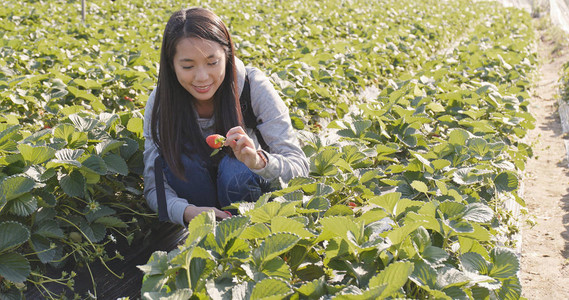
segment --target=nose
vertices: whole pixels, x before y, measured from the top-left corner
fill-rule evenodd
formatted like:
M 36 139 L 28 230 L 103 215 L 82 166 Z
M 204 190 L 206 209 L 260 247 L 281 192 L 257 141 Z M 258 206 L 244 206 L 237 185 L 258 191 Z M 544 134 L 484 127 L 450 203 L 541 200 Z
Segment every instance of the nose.
M 195 80 L 196 82 L 200 82 L 204 81 L 208 79 L 208 74 L 206 68 L 202 67 L 198 67 L 195 74 Z

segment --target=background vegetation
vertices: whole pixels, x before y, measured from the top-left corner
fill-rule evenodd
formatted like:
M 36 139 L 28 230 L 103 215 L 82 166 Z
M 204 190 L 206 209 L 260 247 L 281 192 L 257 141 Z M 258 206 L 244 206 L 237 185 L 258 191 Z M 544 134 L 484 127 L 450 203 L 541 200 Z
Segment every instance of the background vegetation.
M 315 298 L 326 295 L 342 298 L 486 298 L 517 299 L 522 294 L 518 276 L 519 264 L 510 236 L 518 232 L 511 214 L 502 207 L 506 198 L 523 204 L 517 193 L 519 172 L 532 149 L 520 140 L 534 122 L 527 110 L 531 74 L 536 61 L 532 46 L 534 37 L 529 14 L 518 10 L 502 8 L 495 3 L 463 1 L 224 1 L 88 1 L 86 23 L 80 23 L 80 2 L 51 0 L 26 3 L 8 0 L 0 9 L 0 28 L 4 33 L 0 46 L 0 296 L 19 299 L 26 289 L 40 289 L 46 297 L 59 297 L 45 288 L 46 282 L 58 282 L 72 289 L 74 272 L 63 272 L 54 279 L 45 270 L 87 267 L 94 261 L 104 263 L 125 255 L 107 251 L 109 244 L 143 238 L 157 221 L 142 199 L 142 118 L 145 102 L 156 81 L 161 32 L 170 13 L 180 8 L 195 5 L 209 7 L 224 19 L 231 30 L 241 59 L 266 71 L 291 110 L 292 119 L 311 162 L 310 177 L 293 179 L 284 189 L 261 198 L 257 203 L 238 205 L 241 215 L 219 223 L 205 213 L 190 224 L 190 235 L 185 244 L 172 252 L 155 252 L 142 270 L 146 274 L 141 293 L 144 297 Z

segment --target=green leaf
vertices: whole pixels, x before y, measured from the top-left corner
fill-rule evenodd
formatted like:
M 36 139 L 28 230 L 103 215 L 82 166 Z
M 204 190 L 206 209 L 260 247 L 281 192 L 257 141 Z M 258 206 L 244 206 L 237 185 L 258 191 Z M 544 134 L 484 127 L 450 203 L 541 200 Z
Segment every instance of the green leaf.
M 327 233 L 334 237 L 337 236 L 343 238 L 347 238 L 347 232 L 350 231 L 356 233 L 360 231 L 358 226 L 350 217 L 342 216 L 333 216 L 331 217 L 323 218 L 318 221 L 322 224 L 322 233 L 320 237 L 321 238 L 325 237 L 324 233 Z
M 369 200 L 370 203 L 375 204 L 385 209 L 388 213 L 393 214 L 395 214 L 395 208 L 398 202 L 400 201 L 402 194 L 398 192 L 393 192 L 395 193 L 389 193 L 374 197 Z
M 259 247 L 259 251 L 260 255 L 259 257 L 261 262 L 265 262 L 270 260 L 279 255 L 291 249 L 300 239 L 298 235 L 290 233 L 282 233 L 275 233 L 270 235 L 263 241 Z
M 129 119 L 129 120 L 127 124 L 127 130 L 137 134 L 142 134 L 143 132 L 143 121 L 141 118 L 137 118 L 136 117 Z
M 20 175 L 16 175 L 4 178 L 0 184 L 0 208 L 4 206 L 5 203 L 21 196 L 31 191 L 35 184 L 34 180 L 28 177 Z
M 519 261 L 515 253 L 511 250 L 507 248 L 501 247 L 495 247 L 489 253 L 492 264 L 492 266 L 488 275 L 494 278 L 505 279 L 512 277 L 516 275 L 520 268 Z
M 240 235 L 250 222 L 250 218 L 246 216 L 236 216 L 231 218 L 225 219 L 219 223 L 215 230 L 215 238 L 218 245 L 221 249 L 224 249 L 228 242 L 230 240 Z
M 427 172 L 432 173 L 434 172 L 434 166 L 430 161 L 419 154 L 417 153 L 412 153 L 412 154 L 424 167 Z
M 330 202 L 328 199 L 321 197 L 315 197 L 308 201 L 306 205 L 306 210 L 301 211 L 303 212 L 319 212 L 328 210 L 330 207 Z
M 92 224 L 87 223 L 85 219 L 81 218 L 80 225 L 80 229 L 85 235 L 87 239 L 94 243 L 96 243 L 102 241 L 106 235 L 106 229 L 105 225 L 96 223 L 90 223 Z
M 305 229 L 305 224 L 295 220 L 280 216 L 277 216 L 271 220 L 271 229 L 272 233 L 287 232 L 295 234 L 302 238 L 309 238 L 315 235 Z
M 484 204 L 480 203 L 472 203 L 467 205 L 463 216 L 462 217 L 464 220 L 477 222 L 481 223 L 485 223 L 490 222 L 493 218 L 494 212 L 491 208 Z
M 0 255 L 0 276 L 4 277 L 7 280 L 16 283 L 24 283 L 30 274 L 31 270 L 30 265 L 27 259 L 22 255 L 18 253 L 5 253 Z
M 309 263 L 303 263 L 296 269 L 295 273 L 296 277 L 304 281 L 311 280 L 315 280 L 313 279 L 319 278 L 325 275 L 325 272 L 322 266 Z
M 40 222 L 35 226 L 34 227 L 36 228 L 33 233 L 47 238 L 63 238 L 64 236 L 63 230 L 59 227 L 59 225 L 56 220 L 51 219 L 41 220 L 37 220 L 37 214 L 36 216 L 36 222 Z
M 422 181 L 414 180 L 411 184 L 412 187 L 416 190 L 422 193 L 423 193 L 427 194 L 429 190 L 428 189 L 427 185 L 423 182 Z
M 119 228 L 127 228 L 128 226 L 125 222 L 118 218 L 114 216 L 105 216 L 97 219 L 94 221 L 97 223 L 105 225 L 105 227 L 110 228 L 110 227 Z
M 14 125 L 8 127 L 0 132 L 0 150 L 5 151 L 13 151 L 17 149 L 17 141 L 16 137 L 19 135 L 19 131 L 21 127 L 20 125 Z
M 7 206 L 12 214 L 19 216 L 25 217 L 30 215 L 36 211 L 38 207 L 38 202 L 36 198 L 30 194 L 25 194 L 9 202 Z
M 349 207 L 343 204 L 336 204 L 328 209 L 324 214 L 323 216 L 325 217 L 338 216 L 351 216 L 355 213 Z
M 128 166 L 125 160 L 120 156 L 116 154 L 112 153 L 109 154 L 103 157 L 103 159 L 107 167 L 108 171 L 116 173 L 124 176 L 128 175 L 129 171 Z
M 54 243 L 50 242 L 50 240 L 40 235 L 32 234 L 31 239 L 30 239 L 33 250 L 43 264 L 46 264 L 53 261 L 57 254 L 57 250 Z
M 101 175 L 106 175 L 107 171 L 107 166 L 105 162 L 100 156 L 96 155 L 92 155 L 81 161 L 82 166 L 95 173 Z
M 452 228 L 455 232 L 460 233 L 470 233 L 474 232 L 474 227 L 469 223 L 465 221 L 462 221 L 452 220 L 449 222 L 445 221 L 448 226 Z
M 81 163 L 77 159 L 84 153 L 84 149 L 78 149 L 74 150 L 70 149 L 62 149 L 58 151 L 55 154 L 56 159 L 52 161 L 54 163 L 68 165 L 72 165 L 77 167 L 81 167 Z
M 465 205 L 456 202 L 450 201 L 446 201 L 439 204 L 439 208 L 441 212 L 445 215 L 445 219 L 453 219 L 462 217 L 466 209 Z
M 170 293 L 164 292 L 144 292 L 143 295 L 143 299 L 150 299 L 171 300 L 178 300 L 191 299 L 192 294 L 193 294 L 192 290 L 191 290 L 187 288 L 182 288 L 184 289 L 177 289 L 174 291 Z M 162 279 L 164 278 L 159 278 Z
M 445 293 L 451 293 L 463 295 L 460 292 L 456 291 L 449 290 L 450 287 L 458 287 L 466 285 L 471 282 L 471 278 L 466 274 L 455 267 L 444 266 L 437 269 L 437 286 L 444 288 Z M 462 297 L 454 297 L 451 299 L 469 299 Z
M 61 124 L 56 126 L 53 130 L 53 137 L 57 139 L 61 139 L 68 142 L 75 131 L 75 127 L 69 124 Z
M 427 246 L 421 254 L 422 257 L 429 262 L 433 264 L 437 264 L 440 263 L 445 260 L 449 257 L 449 254 L 443 249 L 439 247 L 431 246 Z
M 426 287 L 428 290 L 436 288 L 437 278 L 437 274 L 435 269 L 424 261 L 418 261 L 414 263 L 414 268 L 412 273 L 408 278 L 421 287 Z
M 518 179 L 515 173 L 510 171 L 504 171 L 495 177 L 494 182 L 495 185 L 499 193 L 510 192 L 516 190 L 518 187 Z
M 167 269 L 169 268 L 168 261 L 167 253 L 163 251 L 155 251 L 150 257 L 146 265 L 138 265 L 137 267 L 147 275 L 159 275 L 164 274 Z
M 45 182 L 55 175 L 56 173 L 54 168 L 52 168 L 46 169 L 44 166 L 40 165 L 33 165 L 28 168 L 28 170 L 24 173 L 33 179 L 37 182 Z
M 120 147 L 120 154 L 123 159 L 128 160 L 141 149 L 139 149 L 139 143 L 136 141 L 132 139 L 128 138 L 124 138 L 120 139 L 126 143 L 124 145 Z
M 470 133 L 463 129 L 455 129 L 450 132 L 448 139 L 448 143 L 455 145 L 462 146 L 466 145 L 466 142 L 470 136 Z
M 250 216 L 253 223 L 261 223 L 270 222 L 270 220 L 276 216 L 288 216 L 296 214 L 296 203 L 292 202 L 287 202 L 281 203 L 272 201 L 274 202 L 269 202 L 246 213 Z
M 423 226 L 420 226 L 412 233 L 411 238 L 417 249 L 419 253 L 422 253 L 424 249 L 428 246 L 431 246 L 431 240 L 430 236 L 428 232 Z
M 71 120 L 75 126 L 75 128 L 82 132 L 88 132 L 96 128 L 99 123 L 99 120 L 97 120 L 89 118 L 83 118 L 76 114 L 71 114 L 73 115 L 69 115 L 69 120 Z
M 66 142 L 68 147 L 73 148 L 79 147 L 87 143 L 87 134 L 83 132 L 78 132 L 75 127 L 69 124 L 61 124 L 54 128 L 54 138 L 62 140 Z
M 110 216 L 117 213 L 116 212 L 115 210 L 109 207 L 104 205 L 100 205 L 97 209 L 94 210 L 90 210 L 85 216 L 86 219 L 88 223 L 91 223 L 100 218 L 106 216 Z
M 325 295 L 326 291 L 325 285 L 325 281 L 324 276 L 309 282 L 305 283 L 296 289 L 296 291 L 305 296 L 310 298 L 311 299 L 317 299 Z
M 336 149 L 326 149 L 309 158 L 311 162 L 310 167 L 310 172 L 315 175 L 322 176 L 331 176 L 336 175 L 338 171 L 335 165 L 336 161 L 340 159 L 341 156 Z
M 95 150 L 98 155 L 102 157 L 104 157 L 107 152 L 117 149 L 121 148 L 125 143 L 124 141 L 109 139 L 108 139 L 101 142 L 95 146 Z
M 473 138 L 469 140 L 467 145 L 469 149 L 475 153 L 477 158 L 482 160 L 485 156 L 490 150 L 490 148 L 485 140 L 481 138 Z
M 314 195 L 314 196 L 318 196 L 322 197 L 330 194 L 334 192 L 334 188 L 331 186 L 325 184 L 319 183 L 318 183 L 316 187 L 316 191 Z
M 86 185 L 86 180 L 84 176 L 77 170 L 76 170 L 62 177 L 59 182 L 62 188 L 67 195 L 71 197 L 82 197 L 85 195 Z
M 441 170 L 446 167 L 451 165 L 451 163 L 449 160 L 443 159 L 432 160 L 431 162 L 433 166 L 436 170 Z
M 239 238 L 246 239 L 250 239 L 252 240 L 265 238 L 271 234 L 271 230 L 264 224 L 263 223 L 259 223 L 247 227 L 242 233 Z
M 305 125 L 304 124 L 300 118 L 294 115 L 291 115 L 291 122 L 293 126 L 295 129 L 300 130 L 304 129 Z
M 391 295 L 404 286 L 407 281 L 409 276 L 413 273 L 414 266 L 412 262 L 405 262 L 399 261 L 390 264 L 383 270 L 377 275 L 373 277 L 369 280 L 369 287 L 371 288 L 386 285 L 385 288 L 381 294 L 381 297 L 387 297 Z
M 510 300 L 515 300 L 520 299 L 522 292 L 522 287 L 519 281 L 519 277 L 512 277 L 502 281 L 502 287 L 496 291 L 497 299 Z
M 201 242 L 202 239 L 205 238 L 208 233 L 213 233 L 216 223 L 215 214 L 213 210 L 209 210 L 201 213 L 197 216 L 193 218 L 190 222 L 188 226 L 188 231 L 189 233 L 184 246 L 189 247 L 196 245 Z
M 290 281 L 292 277 L 291 270 L 287 263 L 280 257 L 278 256 L 264 263 L 261 272 L 270 277 L 276 277 L 281 278 L 285 280 Z
M 18 149 L 20 153 L 28 165 L 41 164 L 51 159 L 55 156 L 56 149 L 46 146 L 34 146 L 26 144 L 19 144 Z
M 490 263 L 483 258 L 480 254 L 473 252 L 468 252 L 461 255 L 459 259 L 463 269 L 469 272 L 476 273 L 483 275 L 487 275 L 489 272 Z
M 73 95 L 77 98 L 79 98 L 87 100 L 91 102 L 99 100 L 98 99 L 98 98 L 92 94 L 84 90 L 81 90 L 73 86 L 67 86 L 67 90 Z
M 460 185 L 471 185 L 479 182 L 483 179 L 479 176 L 471 172 L 475 169 L 471 168 L 462 168 L 457 170 L 453 173 L 453 181 Z
M 29 230 L 23 225 L 17 222 L 11 221 L 8 221 L 0 223 L 0 252 L 4 251 L 22 244 L 28 240 L 30 236 Z
M 262 300 L 282 299 L 293 292 L 292 288 L 289 285 L 286 281 L 280 279 L 274 278 L 266 278 L 256 283 L 252 290 L 250 300 L 257 300 L 264 299 Z
M 191 259 L 189 270 L 190 270 L 190 274 L 191 286 L 195 289 L 199 281 L 207 279 L 209 275 L 215 267 L 215 262 L 210 259 L 203 258 L 199 257 L 195 257 Z
M 225 252 L 227 256 L 232 258 L 233 259 L 239 259 L 244 261 L 245 260 L 249 258 L 251 253 L 251 248 L 248 242 L 243 239 L 239 238 L 238 238 L 231 240 L 231 242 L 224 248 L 228 248 Z

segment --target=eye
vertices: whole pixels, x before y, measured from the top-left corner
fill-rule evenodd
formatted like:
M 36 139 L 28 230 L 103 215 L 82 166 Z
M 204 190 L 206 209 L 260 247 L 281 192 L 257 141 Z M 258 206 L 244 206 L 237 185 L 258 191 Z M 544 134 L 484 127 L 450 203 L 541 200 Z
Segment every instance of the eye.
M 188 70 L 194 67 L 192 66 L 183 66 L 182 69 Z
M 220 60 L 215 60 L 215 61 L 208 63 L 208 65 L 213 66 L 213 65 L 217 65 L 219 61 Z

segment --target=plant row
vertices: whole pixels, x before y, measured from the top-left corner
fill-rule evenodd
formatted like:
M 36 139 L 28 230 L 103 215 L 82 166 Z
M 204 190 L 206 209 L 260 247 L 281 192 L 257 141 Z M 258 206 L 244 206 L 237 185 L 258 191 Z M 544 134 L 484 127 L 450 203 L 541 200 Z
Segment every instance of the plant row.
M 56 279 L 47 274 L 47 269 L 74 269 L 122 258 L 124 253 L 109 252 L 107 246 L 123 239 L 130 243 L 145 236 L 157 222 L 142 199 L 142 108 L 155 83 L 161 35 L 168 14 L 182 6 L 199 5 L 211 8 L 225 20 L 231 30 L 241 59 L 266 71 L 291 110 L 293 123 L 303 134 L 304 149 L 311 161 L 311 176 L 292 180 L 285 189 L 263 197 L 256 204 L 240 205 L 241 216 L 217 224 L 206 214 L 192 222 L 186 246 L 169 253 L 156 252 L 143 270 L 148 274 L 141 291 L 150 297 L 182 295 L 209 297 L 245 295 L 254 298 L 351 294 L 418 297 L 429 294 L 443 296 L 519 294 L 519 281 L 513 271 L 517 262 L 505 248 L 498 248 L 494 235 L 513 233 L 502 229 L 509 215 L 500 209 L 500 193 L 516 197 L 517 175 L 531 149 L 519 141 L 533 121 L 525 109 L 529 72 L 536 59 L 529 49 L 532 36 L 527 15 L 513 10 L 505 11 L 490 3 L 472 5 L 464 1 L 383 1 L 379 3 L 359 1 L 242 1 L 235 3 L 221 0 L 174 4 L 166 1 L 88 2 L 86 24 L 80 24 L 80 2 L 56 1 L 22 4 L 10 1 L 0 8 L 1 28 L 5 34 L 0 45 L 0 123 L 0 295 L 21 298 L 23 289 L 39 288 L 46 297 L 56 297 L 44 285 L 52 281 L 73 289 L 73 273 L 63 272 Z M 436 286 L 432 276 L 455 278 L 445 286 Z M 475 264 L 487 266 L 484 270 L 473 269 Z
M 390 76 L 378 76 L 379 80 L 362 92 L 342 85 L 353 93 L 343 113 L 330 114 L 330 122 L 322 132 L 303 132 L 304 151 L 310 158 L 310 177 L 293 179 L 285 188 L 262 197 L 255 204 L 245 203 L 236 205 L 241 215 L 216 223 L 212 214 L 204 213 L 189 224 L 189 236 L 185 244 L 170 252 L 156 251 L 146 265 L 140 267 L 146 274 L 141 293 L 148 299 L 187 297 L 224 299 L 307 298 L 368 299 L 401 298 L 426 299 L 520 299 L 519 258 L 512 249 L 515 239 L 503 244 L 502 236 L 509 237 L 517 232 L 514 216 L 503 207 L 506 198 L 525 205 L 518 193 L 518 172 L 524 169 L 526 158 L 531 155 L 531 147 L 520 141 L 535 121 L 527 111 L 531 73 L 537 60 L 532 50 L 533 33 L 528 14 L 487 3 L 477 3 L 468 22 L 471 26 L 451 48 L 436 51 Z M 317 71 L 321 61 L 303 62 Z M 350 78 L 341 76 L 336 83 L 341 85 Z M 321 99 L 324 107 L 339 110 Z

